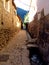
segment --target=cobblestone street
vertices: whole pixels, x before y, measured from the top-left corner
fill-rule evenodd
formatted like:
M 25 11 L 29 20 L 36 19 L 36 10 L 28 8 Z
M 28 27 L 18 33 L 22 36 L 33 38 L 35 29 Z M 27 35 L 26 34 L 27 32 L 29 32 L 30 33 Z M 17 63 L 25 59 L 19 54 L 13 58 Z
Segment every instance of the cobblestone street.
M 0 55 L 9 55 L 9 59 L 6 61 L 1 62 L 0 60 L 0 65 L 30 65 L 29 59 L 28 54 L 29 56 L 29 52 L 25 46 L 27 38 L 26 31 L 22 30 L 20 32 L 13 37 L 13 39 L 11 39 L 11 40 L 7 46 L 8 47 L 6 47 L 2 49 L 4 50 L 0 51 Z M 4 58 L 3 57 L 3 59 L 4 59 Z

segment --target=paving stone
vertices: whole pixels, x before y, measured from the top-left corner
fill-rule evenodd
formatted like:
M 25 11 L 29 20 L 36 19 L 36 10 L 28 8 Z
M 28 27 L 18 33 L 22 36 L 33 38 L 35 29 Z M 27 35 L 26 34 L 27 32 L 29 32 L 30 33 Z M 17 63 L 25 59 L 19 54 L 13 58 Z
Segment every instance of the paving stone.
M 24 30 L 21 31 L 16 35 L 15 36 L 9 43 L 7 47 L 6 47 L 1 51 L 2 55 L 3 53 L 7 54 L 5 53 L 9 54 L 9 60 L 8 61 L 4 63 L 0 63 L 2 65 L 30 65 L 30 62 L 28 57 L 29 53 L 25 45 L 26 43 L 27 42 L 23 42 L 27 39 L 26 35 L 26 31 L 22 31 Z
M 13 34 L 12 30 L 8 29 L 1 29 L 0 32 L 0 50 L 4 49 L 2 48 L 6 46 L 13 35 Z

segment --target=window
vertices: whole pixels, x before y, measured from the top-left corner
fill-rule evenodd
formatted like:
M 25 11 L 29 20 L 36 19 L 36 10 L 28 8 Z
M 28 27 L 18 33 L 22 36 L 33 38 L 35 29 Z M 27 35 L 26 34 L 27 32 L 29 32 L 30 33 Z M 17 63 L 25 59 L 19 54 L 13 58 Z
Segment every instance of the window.
M 10 11 L 10 0 L 4 0 L 4 7 L 9 13 Z
M 3 0 L 3 3 L 5 9 L 5 0 Z
M 8 12 L 10 12 L 10 0 L 6 0 L 6 2 L 5 7 Z

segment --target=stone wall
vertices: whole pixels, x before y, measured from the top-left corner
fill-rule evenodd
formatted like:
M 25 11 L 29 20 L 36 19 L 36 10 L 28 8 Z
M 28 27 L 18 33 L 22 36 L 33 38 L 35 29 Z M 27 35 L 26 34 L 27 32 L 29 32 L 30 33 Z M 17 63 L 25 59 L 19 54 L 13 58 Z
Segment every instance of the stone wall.
M 12 26 L 12 15 L 7 11 L 5 9 L 3 5 L 3 1 L 0 1 L 0 28 L 8 28 Z
M 2 0 L 0 0 L 0 27 L 1 29 L 1 25 L 2 15 L 2 10 L 3 4 Z
M 8 12 L 4 7 L 3 2 L 4 1 L 0 0 L 0 30 L 2 28 L 7 29 L 8 28 L 12 29 L 16 28 L 16 26 L 15 22 L 19 21 L 19 17 L 18 19 L 16 12 L 16 9 L 12 3 L 12 0 L 10 0 L 10 12 Z
M 4 0 L 0 0 L 0 50 L 6 46 L 11 39 L 12 39 L 15 34 L 15 32 L 17 32 L 18 31 L 16 26 L 16 22 L 19 22 L 19 18 L 17 16 L 15 10 L 16 12 L 16 10 L 13 4 L 12 5 L 12 0 L 10 0 L 10 12 L 8 12 L 4 6 L 3 2 L 4 4 Z
M 33 36 L 37 34 L 38 36 L 37 43 L 36 43 L 39 47 L 42 55 L 45 62 L 48 63 L 48 65 L 49 65 L 49 19 L 49 15 L 45 16 L 42 16 L 44 17 L 39 19 L 41 20 L 36 20 L 36 19 L 30 23 L 28 29 L 29 27 L 29 31 L 32 37 L 35 38 Z M 36 35 L 36 37 L 37 37 L 37 36 Z
M 30 23 L 28 25 L 28 30 L 32 38 L 38 38 L 39 34 L 39 22 L 37 16 L 38 15 L 35 15 L 34 20 Z
M 3 21 L 3 25 L 1 25 L 5 28 L 6 28 L 10 27 L 8 28 L 12 27 L 12 15 L 10 13 L 3 9 L 3 13 L 2 17 Z

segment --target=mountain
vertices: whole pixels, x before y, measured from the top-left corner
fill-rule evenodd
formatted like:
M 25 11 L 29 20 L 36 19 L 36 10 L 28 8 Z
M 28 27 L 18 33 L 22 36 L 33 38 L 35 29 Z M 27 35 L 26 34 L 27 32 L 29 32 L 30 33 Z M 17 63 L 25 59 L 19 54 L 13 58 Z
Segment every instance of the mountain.
M 24 17 L 28 11 L 26 11 L 22 9 L 17 7 L 17 13 L 22 19 L 22 21 L 24 21 Z

